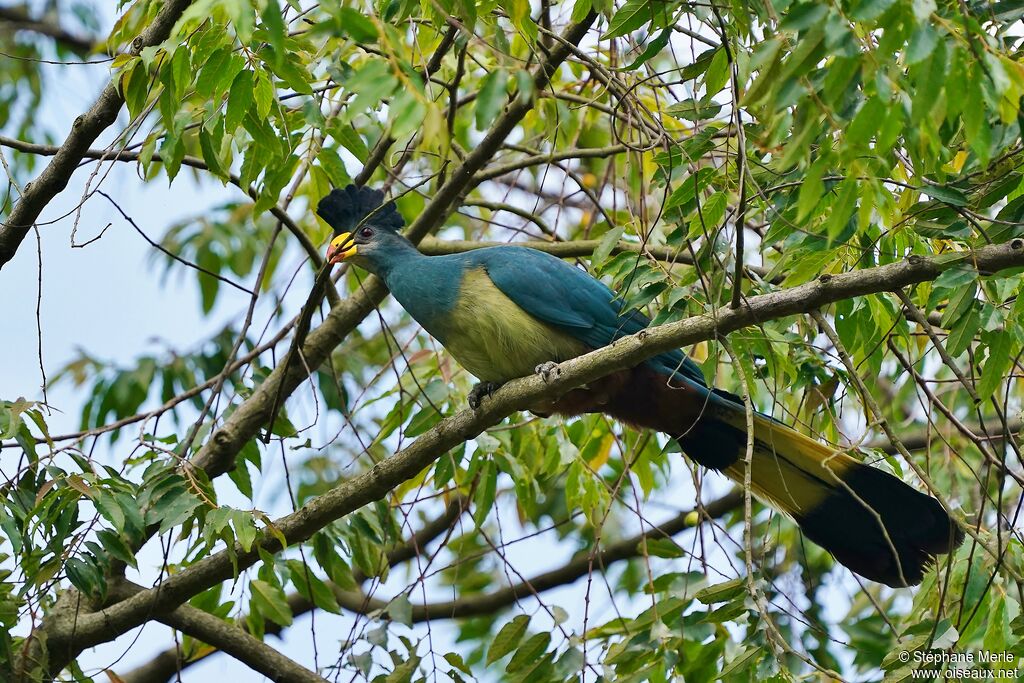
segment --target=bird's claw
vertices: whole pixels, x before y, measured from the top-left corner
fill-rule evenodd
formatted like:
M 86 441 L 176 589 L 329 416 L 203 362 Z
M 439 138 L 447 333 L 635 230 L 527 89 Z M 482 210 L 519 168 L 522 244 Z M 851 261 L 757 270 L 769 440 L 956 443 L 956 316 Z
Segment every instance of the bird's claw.
M 540 364 L 535 367 L 535 373 L 540 375 L 546 383 L 559 376 L 560 372 L 558 368 L 558 364 L 552 361 L 548 361 Z
M 475 385 L 468 396 L 468 404 L 474 411 L 479 409 L 482 399 L 489 395 L 499 388 L 500 384 L 492 382 L 480 382 Z

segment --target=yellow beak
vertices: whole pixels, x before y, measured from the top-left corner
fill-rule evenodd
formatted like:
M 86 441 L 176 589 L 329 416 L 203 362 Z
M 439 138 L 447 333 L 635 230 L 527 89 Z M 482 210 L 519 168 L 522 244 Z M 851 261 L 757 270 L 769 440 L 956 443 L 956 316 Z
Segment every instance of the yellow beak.
M 329 264 L 335 264 L 344 260 L 357 253 L 357 246 L 354 242 L 351 233 L 346 232 L 338 235 L 330 242 L 327 253 L 327 260 Z

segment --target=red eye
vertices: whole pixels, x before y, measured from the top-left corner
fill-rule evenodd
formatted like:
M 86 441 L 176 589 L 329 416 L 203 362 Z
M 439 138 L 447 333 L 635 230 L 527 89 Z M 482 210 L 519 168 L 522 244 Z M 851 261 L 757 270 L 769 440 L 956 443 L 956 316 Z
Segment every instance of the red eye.
M 370 228 L 363 228 L 360 232 L 361 236 L 366 237 L 371 237 L 373 234 L 373 230 Z

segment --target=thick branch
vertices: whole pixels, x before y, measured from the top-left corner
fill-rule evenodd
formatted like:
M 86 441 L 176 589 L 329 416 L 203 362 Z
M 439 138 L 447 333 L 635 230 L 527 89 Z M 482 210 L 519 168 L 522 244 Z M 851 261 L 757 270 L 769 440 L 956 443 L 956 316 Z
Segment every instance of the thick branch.
M 453 447 L 476 436 L 513 412 L 551 400 L 575 387 L 621 369 L 632 367 L 649 357 L 773 319 L 809 312 L 831 303 L 858 296 L 889 291 L 937 278 L 941 273 L 967 259 L 980 271 L 989 273 L 1024 265 L 1024 240 L 1015 239 L 1009 243 L 992 245 L 951 258 L 949 254 L 927 257 L 915 255 L 901 262 L 822 278 L 796 287 L 751 297 L 738 309 L 720 308 L 711 313 L 641 331 L 598 350 L 560 364 L 546 380 L 538 375 L 512 380 L 485 400 L 477 411 L 466 410 L 445 419 L 400 452 L 311 501 L 305 507 L 274 522 L 276 528 L 292 544 L 301 543 L 327 524 L 387 495 L 395 487 L 420 473 Z M 237 545 L 233 552 L 220 551 L 165 579 L 159 587 L 138 594 L 98 612 L 55 623 L 48 636 L 52 652 L 76 651 L 111 639 L 144 622 L 153 613 L 170 610 L 204 590 L 232 577 L 235 572 L 258 562 L 260 548 L 273 553 L 282 550 L 275 534 L 264 532 L 249 552 Z
M 325 679 L 282 654 L 271 646 L 253 636 L 240 627 L 199 609 L 185 604 L 168 613 L 154 615 L 156 620 L 208 644 L 213 645 L 273 681 L 288 683 L 324 683 Z M 141 586 L 122 580 L 111 590 L 111 596 L 117 599 L 125 599 L 146 589 Z
M 6 222 L 0 226 L 0 269 L 13 258 L 20 244 L 47 204 L 66 187 L 78 164 L 91 145 L 106 128 L 113 124 L 124 102 L 115 77 L 107 85 L 87 112 L 75 119 L 70 133 L 54 157 L 36 180 L 26 185 L 21 196 L 11 211 Z M 132 43 L 131 54 L 139 54 L 143 48 L 161 43 L 168 38 L 176 21 L 190 4 L 192 0 L 168 0 L 157 14 L 153 21 Z
M 563 258 L 590 257 L 600 244 L 602 240 L 576 240 L 560 242 L 535 240 L 509 243 L 493 241 L 443 240 L 427 237 L 419 244 L 420 252 L 429 255 L 440 255 L 458 253 L 493 246 L 525 246 Z M 677 263 L 689 265 L 693 264 L 692 255 L 686 251 L 671 247 L 648 245 L 620 240 L 612 249 L 611 254 L 630 253 L 639 253 L 659 261 L 673 264 Z M 762 277 L 768 276 L 768 269 L 755 266 L 746 266 L 746 270 Z
M 450 529 L 466 509 L 467 500 L 457 495 L 447 505 L 444 514 L 426 524 L 413 534 L 407 542 L 386 552 L 387 565 L 392 568 L 422 554 L 425 548 L 438 537 Z M 120 677 L 126 683 L 164 683 L 177 673 L 201 660 L 199 659 L 181 661 L 178 648 L 172 647 L 156 655 L 153 659 Z M 294 617 L 298 617 L 315 609 L 315 605 L 299 593 L 291 593 L 286 600 Z M 265 625 L 264 634 L 279 634 L 285 628 L 269 620 Z M 353 573 L 354 582 L 361 584 L 368 578 L 357 569 Z M 189 633 L 211 646 L 215 643 L 193 633 Z M 328 580 L 327 584 L 337 593 L 342 590 Z M 176 615 L 181 607 L 170 614 Z M 246 619 L 238 619 L 242 624 Z M 245 627 L 235 626 L 240 629 Z

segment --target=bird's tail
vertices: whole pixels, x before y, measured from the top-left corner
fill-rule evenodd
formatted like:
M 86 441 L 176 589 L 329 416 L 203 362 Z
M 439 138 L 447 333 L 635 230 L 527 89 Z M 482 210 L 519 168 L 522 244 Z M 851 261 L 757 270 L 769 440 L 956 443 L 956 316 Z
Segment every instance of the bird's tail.
M 808 538 L 830 552 L 839 562 L 868 579 L 896 587 L 917 584 L 937 555 L 951 552 L 963 541 L 963 534 L 936 499 L 919 492 L 896 477 L 835 450 L 768 417 L 755 412 L 753 448 L 750 473 L 752 493 L 794 519 Z M 744 484 L 747 441 L 746 410 L 738 397 L 700 387 L 670 387 L 661 376 L 641 382 L 653 404 L 622 416 L 632 422 L 657 429 L 673 436 L 692 460 L 722 472 L 738 483 Z M 694 398 L 700 398 L 698 411 L 693 410 Z M 635 374 L 631 384 L 640 378 Z
M 916 490 L 891 474 L 865 464 L 760 414 L 754 414 L 754 446 L 751 467 L 751 491 L 795 519 L 807 537 L 830 552 L 838 561 L 862 576 L 892 586 L 917 585 L 936 555 L 951 552 L 963 541 L 963 535 L 937 500 Z M 735 481 L 744 483 L 746 412 L 723 407 L 718 418 L 744 435 L 740 458 L 723 472 Z

